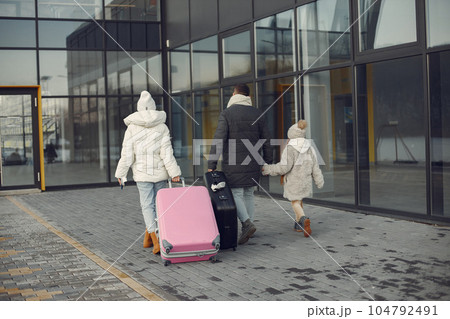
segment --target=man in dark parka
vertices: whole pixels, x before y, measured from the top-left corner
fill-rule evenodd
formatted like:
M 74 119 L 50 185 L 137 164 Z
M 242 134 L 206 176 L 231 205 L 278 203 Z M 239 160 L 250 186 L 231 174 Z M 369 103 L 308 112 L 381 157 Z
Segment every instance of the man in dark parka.
M 237 206 L 237 214 L 242 224 L 242 232 L 237 244 L 245 244 L 256 230 L 254 223 L 254 189 L 261 176 L 261 167 L 264 163 L 272 163 L 273 156 L 269 140 L 269 132 L 261 111 L 253 106 L 249 94 L 250 90 L 246 84 L 240 84 L 235 86 L 233 94 L 225 110 L 221 112 L 214 138 L 214 144 L 211 148 L 208 164 L 208 171 L 216 170 L 219 154 L 223 157 L 222 167 L 231 189 Z M 261 148 L 263 152 L 263 157 L 259 156 Z

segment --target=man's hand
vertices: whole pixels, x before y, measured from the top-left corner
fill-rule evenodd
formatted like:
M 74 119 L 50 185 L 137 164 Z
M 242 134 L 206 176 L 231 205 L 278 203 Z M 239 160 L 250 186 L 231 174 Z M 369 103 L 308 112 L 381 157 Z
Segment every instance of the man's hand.
M 179 182 L 180 180 L 180 176 L 177 176 L 172 178 L 172 182 Z
M 208 172 L 212 172 L 214 170 L 212 169 L 208 169 Z

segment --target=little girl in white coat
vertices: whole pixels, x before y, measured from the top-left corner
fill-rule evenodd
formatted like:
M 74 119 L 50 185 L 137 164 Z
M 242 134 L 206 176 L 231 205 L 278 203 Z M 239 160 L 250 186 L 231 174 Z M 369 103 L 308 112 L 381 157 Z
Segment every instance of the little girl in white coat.
M 302 199 L 312 195 L 312 179 L 318 188 L 322 188 L 324 183 L 323 175 L 319 167 L 316 153 L 312 145 L 311 140 L 305 138 L 307 123 L 304 119 L 299 122 L 291 126 L 288 131 L 289 142 L 283 152 L 279 163 L 270 165 L 266 164 L 263 167 L 263 175 L 269 175 L 273 176 L 280 175 L 284 175 L 283 181 L 284 187 L 283 197 L 290 200 L 296 217 L 294 229 L 299 232 L 303 231 L 305 238 L 311 234 L 310 219 L 304 215 Z

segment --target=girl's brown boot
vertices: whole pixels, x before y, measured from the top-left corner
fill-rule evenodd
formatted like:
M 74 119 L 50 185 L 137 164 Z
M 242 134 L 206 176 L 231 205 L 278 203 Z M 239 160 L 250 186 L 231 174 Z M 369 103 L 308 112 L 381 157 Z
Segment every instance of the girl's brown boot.
M 148 248 L 153 246 L 153 243 L 150 235 L 147 230 L 145 230 L 145 234 L 144 238 L 143 245 L 144 248 Z

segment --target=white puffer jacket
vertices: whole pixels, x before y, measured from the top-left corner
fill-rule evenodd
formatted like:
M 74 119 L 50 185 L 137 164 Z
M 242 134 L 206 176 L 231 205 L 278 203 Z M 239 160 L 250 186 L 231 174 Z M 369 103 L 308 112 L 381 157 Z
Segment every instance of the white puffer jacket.
M 130 115 L 123 120 L 128 127 L 125 133 L 121 155 L 115 174 L 116 178 L 126 179 L 127 174 L 130 167 L 132 168 L 134 181 L 139 182 L 158 182 L 181 175 L 181 171 L 173 155 L 173 151 L 170 139 L 170 135 L 168 127 L 164 124 L 166 120 L 166 114 L 164 111 L 148 110 L 140 110 L 138 105 L 138 111 Z

